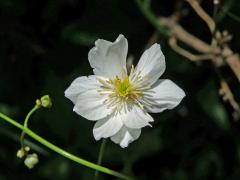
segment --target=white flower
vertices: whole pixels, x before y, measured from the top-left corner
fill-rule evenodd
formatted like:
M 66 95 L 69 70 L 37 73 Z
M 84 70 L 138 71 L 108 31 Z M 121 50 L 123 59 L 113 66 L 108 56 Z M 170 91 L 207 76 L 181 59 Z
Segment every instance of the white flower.
M 141 128 L 147 126 L 151 126 L 149 122 L 153 122 L 153 118 L 147 112 L 154 113 L 161 112 L 166 109 L 171 109 L 177 106 L 181 101 L 185 95 L 184 91 L 171 81 L 166 79 L 159 79 L 165 70 L 165 59 L 159 44 L 155 44 L 143 53 L 135 69 L 132 65 L 131 72 L 128 73 L 126 67 L 126 61 L 128 46 L 127 40 L 123 35 L 119 35 L 115 42 L 110 42 L 99 38 L 95 43 L 95 47 L 90 50 L 88 56 L 89 61 L 95 75 L 79 77 L 73 81 L 69 88 L 65 92 L 65 96 L 71 100 L 75 105 L 73 110 L 80 115 L 89 120 L 93 121 L 97 121 L 94 126 L 93 130 L 93 134 L 96 140 L 110 137 L 112 141 L 118 144 L 122 147 L 127 147 L 129 143 L 135 140 L 140 136 Z

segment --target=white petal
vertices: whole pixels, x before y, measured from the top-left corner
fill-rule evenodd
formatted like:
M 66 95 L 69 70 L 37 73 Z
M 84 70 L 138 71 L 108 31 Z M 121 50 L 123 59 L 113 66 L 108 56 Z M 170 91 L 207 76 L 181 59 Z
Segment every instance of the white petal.
M 148 123 L 150 122 L 153 122 L 153 118 L 146 112 L 144 112 L 141 108 L 136 105 L 135 105 L 128 107 L 128 109 L 121 113 L 121 118 L 123 122 L 126 126 L 126 127 L 131 128 L 141 128 L 147 126 L 152 126 Z
M 153 86 L 152 89 L 148 90 L 149 91 L 144 92 L 142 101 L 149 112 L 158 113 L 156 112 L 161 112 L 164 110 L 168 109 L 172 109 L 178 105 L 185 96 L 185 92 L 183 90 L 170 80 L 166 80 L 160 79 L 162 80 L 158 80 Z
M 101 76 L 109 78 L 115 78 L 115 76 L 123 77 L 126 73 L 126 60 L 128 48 L 128 44 L 127 40 L 123 35 L 119 35 L 115 42 L 110 42 L 105 40 L 99 39 L 95 42 L 95 47 L 90 50 L 88 56 L 89 61 L 92 68 L 94 68 L 93 70 L 95 74 Z
M 84 76 L 76 78 L 71 84 L 65 91 L 65 97 L 69 98 L 74 104 L 76 103 L 78 95 L 83 92 L 84 92 L 88 90 L 94 89 L 98 89 L 100 86 L 99 82 L 97 81 L 96 76 L 93 75 L 88 77 Z
M 164 72 L 166 67 L 165 64 L 165 58 L 162 52 L 159 44 L 154 44 L 148 49 L 144 52 L 139 61 L 136 67 L 135 72 L 136 73 L 140 72 L 141 76 L 145 77 L 150 85 L 157 81 L 157 80 Z
M 78 95 L 78 97 L 75 105 L 73 110 L 80 115 L 89 120 L 98 120 L 103 118 L 110 114 L 112 110 L 109 107 L 108 109 L 104 101 L 106 100 L 108 95 L 103 95 L 98 92 L 98 89 L 91 89 L 93 90 L 89 90 Z
M 141 129 L 131 129 L 124 126 L 123 126 L 120 131 L 113 136 L 112 135 L 111 140 L 117 144 L 120 144 L 121 147 L 124 148 L 128 146 L 128 144 L 139 138 L 139 137 L 141 133 Z
M 109 116 L 96 122 L 94 126 L 93 133 L 95 139 L 98 140 L 102 138 L 106 138 L 112 136 L 118 132 L 121 128 L 123 125 L 122 121 L 121 120 L 118 116 L 109 115 Z

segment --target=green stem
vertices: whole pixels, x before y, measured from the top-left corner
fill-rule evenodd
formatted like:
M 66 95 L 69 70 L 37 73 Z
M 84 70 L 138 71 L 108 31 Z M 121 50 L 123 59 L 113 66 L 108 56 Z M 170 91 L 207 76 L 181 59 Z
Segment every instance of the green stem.
M 227 11 L 227 15 L 233 19 L 234 20 L 238 22 L 239 24 L 240 20 L 240 17 L 234 14 L 229 11 L 228 13 Z
M 103 155 L 106 143 L 106 139 L 103 139 L 101 143 L 100 151 L 99 152 L 97 164 L 100 165 L 101 165 L 103 157 Z M 94 180 L 97 180 L 99 173 L 96 169 L 94 176 Z
M 24 128 L 27 128 L 28 126 L 28 121 L 30 117 L 36 110 L 40 108 L 40 106 L 39 105 L 35 105 L 27 115 L 24 121 Z M 24 150 L 24 141 L 25 131 L 23 130 L 21 134 L 20 139 L 21 146 Z
M 24 132 L 37 141 L 50 149 L 63 156 L 77 163 L 98 171 L 114 176 L 123 179 L 127 180 L 131 180 L 134 179 L 130 177 L 120 173 L 96 164 L 76 156 L 62 149 L 48 141 L 43 138 L 26 127 L 26 128 L 14 120 L 5 115 L 1 113 L 0 112 L 0 117 L 9 123 L 22 130 L 24 130 Z
M 149 22 L 162 34 L 167 37 L 171 36 L 170 35 L 169 31 L 164 27 L 159 24 L 159 20 L 158 19 L 151 11 L 149 7 L 150 6 L 146 6 L 143 0 L 135 0 L 136 3 L 142 13 Z
M 235 3 L 236 0 L 229 0 L 227 1 L 221 2 L 220 5 L 220 9 L 217 14 L 216 17 L 215 21 L 219 24 L 225 17 L 226 15 L 227 17 L 228 13 L 231 9 Z

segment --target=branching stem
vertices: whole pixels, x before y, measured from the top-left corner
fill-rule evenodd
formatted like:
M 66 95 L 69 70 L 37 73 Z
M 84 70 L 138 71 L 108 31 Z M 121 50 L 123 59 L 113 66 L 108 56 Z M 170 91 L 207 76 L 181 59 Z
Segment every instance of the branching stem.
M 77 163 L 85 166 L 98 171 L 114 176 L 123 179 L 128 180 L 132 180 L 134 179 L 130 177 L 113 170 L 110 169 L 96 164 L 81 158 L 70 153 L 64 150 L 48 141 L 43 138 L 37 134 L 35 133 L 27 127 L 25 127 L 9 117 L 1 113 L 0 114 L 0 118 L 1 118 L 7 122 L 22 130 L 32 138 L 34 139 L 43 145 L 57 153 Z

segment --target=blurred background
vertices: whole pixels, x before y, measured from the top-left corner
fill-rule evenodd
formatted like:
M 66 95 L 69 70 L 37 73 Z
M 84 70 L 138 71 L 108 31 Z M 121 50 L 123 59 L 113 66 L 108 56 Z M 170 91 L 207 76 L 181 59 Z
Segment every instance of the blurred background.
M 100 142 L 95 141 L 92 134 L 93 123 L 72 112 L 73 107 L 72 103 L 64 97 L 64 91 L 76 77 L 93 74 L 87 58 L 89 49 L 94 46 L 94 41 L 99 38 L 114 41 L 120 33 L 127 37 L 129 45 L 129 54 L 135 65 L 147 45 L 156 42 L 160 43 L 166 58 L 167 69 L 163 76 L 174 81 L 186 92 L 186 97 L 176 109 L 158 114 L 153 114 L 155 121 L 152 128 L 144 128 L 139 139 L 131 144 L 128 148 L 123 149 L 109 140 L 105 149 L 103 165 L 110 168 L 133 176 L 137 179 L 185 180 L 212 179 L 236 180 L 240 178 L 240 127 L 238 105 L 240 101 L 239 82 L 229 66 L 225 63 L 218 67 L 214 66 L 211 61 L 201 61 L 193 62 L 175 52 L 168 44 L 169 35 L 159 28 L 146 18 L 135 1 L 127 0 L 23 0 L 0 0 L 0 111 L 22 123 L 26 114 L 33 107 L 35 100 L 45 94 L 50 94 L 54 106 L 50 109 L 42 109 L 35 113 L 29 123 L 30 128 L 43 137 L 70 152 L 91 161 L 96 162 L 100 146 Z M 40 162 L 34 169 L 30 170 L 25 167 L 22 160 L 16 158 L 16 153 L 20 146 L 19 137 L 21 132 L 14 127 L 0 120 L 0 180 L 21 179 L 63 180 L 72 179 L 93 179 L 94 171 L 70 161 L 46 148 L 33 140 L 27 137 L 27 142 L 34 152 L 38 153 Z M 153 16 L 169 17 L 175 13 L 179 15 L 178 23 L 193 35 L 210 44 L 212 36 L 207 26 L 184 0 L 148 0 L 140 1 Z M 240 3 L 236 0 L 220 0 L 218 6 L 214 6 L 213 0 L 201 0 L 201 6 L 216 20 L 218 29 L 227 30 L 233 37 L 230 46 L 234 52 L 239 52 L 240 31 L 240 22 L 238 16 L 240 9 Z M 230 101 L 224 100 L 219 93 L 222 78 L 228 84 L 235 102 L 235 110 Z M 101 173 L 98 179 L 117 179 Z M 188 46 L 180 43 L 187 51 L 192 49 Z

